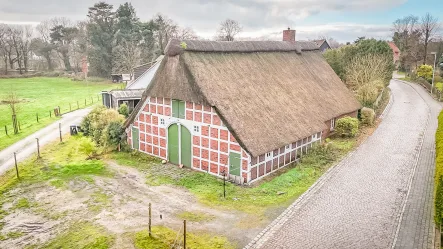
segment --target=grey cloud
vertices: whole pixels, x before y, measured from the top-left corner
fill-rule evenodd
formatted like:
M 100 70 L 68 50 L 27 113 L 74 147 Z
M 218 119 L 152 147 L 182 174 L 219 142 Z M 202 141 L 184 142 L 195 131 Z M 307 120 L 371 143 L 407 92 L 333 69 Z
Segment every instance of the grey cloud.
M 288 26 L 294 27 L 296 23 L 302 24 L 304 18 L 322 13 L 326 11 L 361 11 L 385 9 L 401 4 L 406 0 L 360 0 L 356 1 L 342 0 L 330 0 L 326 1 L 314 0 L 194 0 L 158 0 L 154 1 L 140 0 L 130 1 L 136 9 L 139 17 L 143 20 L 147 20 L 157 13 L 164 13 L 181 25 L 193 28 L 199 33 L 205 34 L 214 33 L 219 23 L 226 18 L 231 18 L 239 21 L 246 31 L 255 32 L 270 29 L 281 29 Z M 63 16 L 75 20 L 82 20 L 86 18 L 88 7 L 99 1 L 83 0 L 24 0 L 18 1 L 0 0 L 0 21 L 19 22 L 37 22 L 57 16 Z M 124 0 L 107 0 L 107 2 L 117 7 Z

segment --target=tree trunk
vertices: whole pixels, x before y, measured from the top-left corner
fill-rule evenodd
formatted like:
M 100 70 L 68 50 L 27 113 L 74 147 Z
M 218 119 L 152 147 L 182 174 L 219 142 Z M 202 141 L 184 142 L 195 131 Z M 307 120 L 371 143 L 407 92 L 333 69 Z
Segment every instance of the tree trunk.
M 12 115 L 12 120 L 13 124 L 14 134 L 18 134 L 18 125 L 17 118 L 15 114 Z
M 8 73 L 8 59 L 5 55 L 4 60 L 4 65 L 5 63 L 4 68 L 5 71 L 4 72 L 6 76 Z
M 428 43 L 429 42 L 425 41 L 424 48 L 424 56 L 423 65 L 425 65 L 427 61 L 427 55 Z
M 62 55 L 64 64 L 66 71 L 70 71 L 72 70 L 69 59 L 69 56 L 67 52 L 62 52 Z
M 13 67 L 14 61 L 11 56 L 11 53 L 9 53 L 8 56 L 10 69 L 13 70 L 14 68 Z
M 26 74 L 28 71 L 28 57 L 27 53 L 24 53 L 23 59 L 24 67 Z

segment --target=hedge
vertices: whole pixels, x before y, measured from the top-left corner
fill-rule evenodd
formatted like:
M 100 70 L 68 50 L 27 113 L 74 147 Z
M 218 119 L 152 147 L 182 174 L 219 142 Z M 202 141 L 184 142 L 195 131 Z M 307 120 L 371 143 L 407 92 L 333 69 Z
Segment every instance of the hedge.
M 435 184 L 435 218 L 435 223 L 438 225 L 442 224 L 443 218 L 443 110 L 438 117 L 439 123 L 436 134 L 436 159 Z
M 338 135 L 346 137 L 355 137 L 358 131 L 358 120 L 359 119 L 350 117 L 346 116 L 348 117 L 344 117 L 337 120 L 335 130 Z
M 373 125 L 375 118 L 375 112 L 374 110 L 370 108 L 365 107 L 361 109 L 361 123 L 365 125 Z

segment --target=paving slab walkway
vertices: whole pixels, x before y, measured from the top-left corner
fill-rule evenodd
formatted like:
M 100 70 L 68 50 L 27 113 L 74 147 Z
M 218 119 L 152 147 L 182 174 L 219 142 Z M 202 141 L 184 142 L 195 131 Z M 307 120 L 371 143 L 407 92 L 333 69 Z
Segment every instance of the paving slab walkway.
M 70 129 L 70 125 L 75 124 L 79 124 L 82 120 L 92 109 L 91 108 L 87 108 L 74 111 L 63 115 L 61 119 L 32 134 L 25 138 L 4 149 L 0 151 L 0 175 L 5 172 L 14 165 L 14 160 L 13 153 L 17 151 L 17 161 L 19 162 L 27 158 L 32 154 L 37 152 L 36 139 L 34 138 L 39 138 L 39 142 L 41 147 L 48 143 L 59 139 L 59 123 L 61 123 L 62 134 L 68 133 Z
M 434 163 L 434 148 L 433 143 L 438 113 L 441 108 L 420 86 L 393 80 L 390 86 L 392 92 L 391 101 L 379 127 L 361 146 L 323 176 L 314 186 L 298 199 L 249 244 L 244 248 L 271 248 L 275 249 L 306 248 L 429 248 L 433 242 L 432 201 L 432 187 Z

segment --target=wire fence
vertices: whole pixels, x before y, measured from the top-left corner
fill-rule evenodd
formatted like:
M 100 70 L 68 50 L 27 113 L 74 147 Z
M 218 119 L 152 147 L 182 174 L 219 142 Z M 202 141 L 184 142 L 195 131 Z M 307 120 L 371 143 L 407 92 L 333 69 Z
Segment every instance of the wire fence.
M 64 114 L 94 105 L 95 104 L 101 102 L 101 94 L 96 94 L 83 99 L 78 100 L 74 102 L 66 102 L 54 107 L 54 109 L 45 111 L 36 112 L 33 118 L 30 118 L 29 115 L 25 119 L 19 115 L 16 117 L 17 121 L 17 126 L 16 128 L 19 134 L 23 130 L 27 129 L 34 125 L 47 122 L 49 119 L 56 120 L 56 118 Z M 0 139 L 14 136 L 15 134 L 13 120 L 14 118 L 11 114 L 10 122 L 6 124 L 1 124 L 0 131 Z

